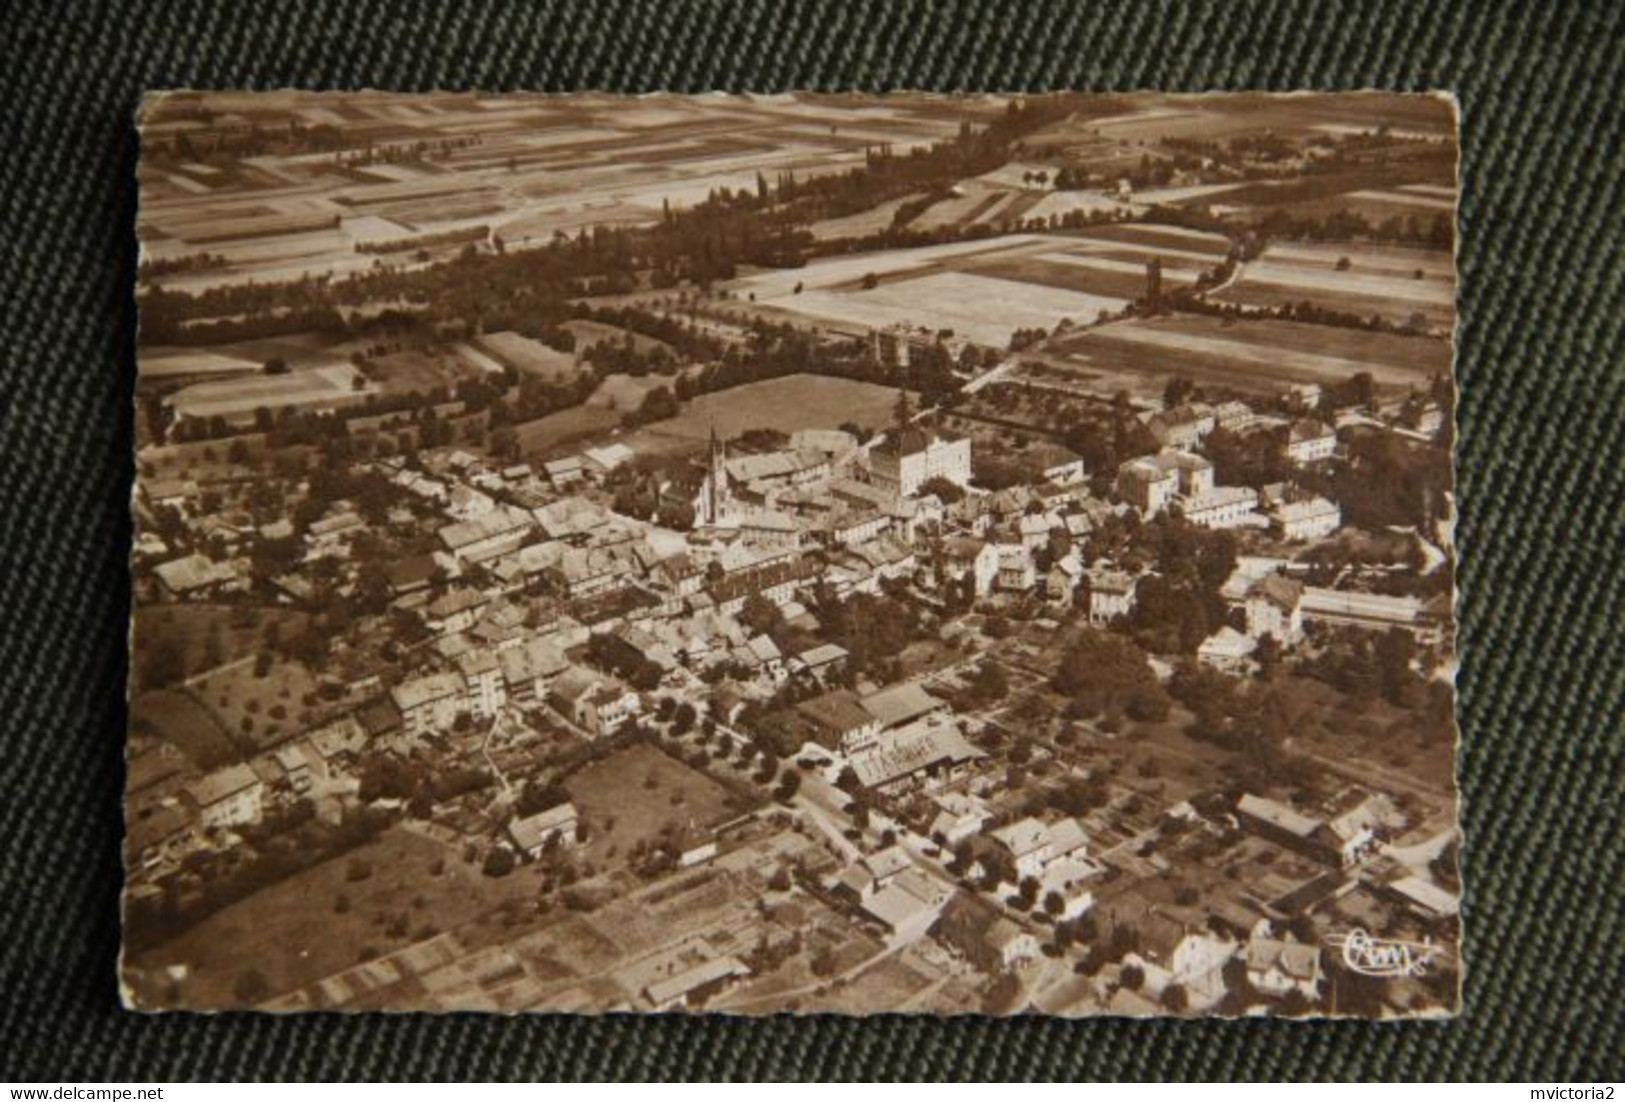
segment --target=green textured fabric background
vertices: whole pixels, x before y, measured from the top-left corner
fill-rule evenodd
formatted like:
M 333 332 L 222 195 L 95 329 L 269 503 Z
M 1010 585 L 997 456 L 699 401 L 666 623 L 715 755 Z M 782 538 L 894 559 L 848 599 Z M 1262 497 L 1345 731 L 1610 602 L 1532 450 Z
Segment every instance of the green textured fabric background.
M 1625 652 L 1619 645 L 1625 524 L 1625 376 L 1621 340 L 1621 138 L 1625 80 L 1625 8 L 1621 4 L 1249 3 L 1019 5 L 990 2 L 881 4 L 557 3 L 82 3 L 15 0 L 1 11 L 0 130 L 4 340 L 0 368 L 0 906 L 0 1079 L 455 1078 L 1504 1077 L 1576 1082 L 1619 1076 L 1625 1053 L 1621 910 Z M 809 1018 L 751 1021 L 608 1018 L 136 1016 L 118 1010 L 115 981 L 133 323 L 133 112 L 143 88 L 292 86 L 317 88 L 666 89 L 1448 88 L 1460 92 L 1465 122 L 1460 379 L 1461 711 L 1469 877 L 1467 1014 L 1450 1024 L 1083 1022 Z

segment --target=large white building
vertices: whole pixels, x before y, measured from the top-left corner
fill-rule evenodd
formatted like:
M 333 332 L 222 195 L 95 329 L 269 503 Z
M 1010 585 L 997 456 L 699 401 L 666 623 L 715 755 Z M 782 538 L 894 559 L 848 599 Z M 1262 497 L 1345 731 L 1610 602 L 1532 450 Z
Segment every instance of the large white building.
M 1289 541 L 1316 539 L 1331 535 L 1337 531 L 1341 523 L 1340 506 L 1326 498 L 1317 496 L 1308 500 L 1284 503 L 1277 507 L 1271 518 L 1272 524 L 1280 538 Z
M 915 497 L 924 483 L 936 478 L 942 478 L 961 487 L 968 486 L 972 472 L 972 447 L 969 438 L 947 438 L 911 427 L 890 433 L 887 438 L 869 452 L 869 469 L 871 480 L 878 486 L 904 497 Z
M 1180 496 L 1199 498 L 1213 490 L 1216 483 L 1212 463 L 1201 456 L 1177 450 L 1166 450 L 1157 454 L 1129 460 L 1119 467 L 1118 490 L 1123 499 L 1132 505 L 1145 517 L 1159 515 Z
M 1295 463 L 1304 464 L 1322 461 L 1333 457 L 1337 443 L 1336 431 L 1330 426 L 1315 419 L 1303 419 L 1293 423 L 1289 429 L 1285 448 L 1287 457 Z

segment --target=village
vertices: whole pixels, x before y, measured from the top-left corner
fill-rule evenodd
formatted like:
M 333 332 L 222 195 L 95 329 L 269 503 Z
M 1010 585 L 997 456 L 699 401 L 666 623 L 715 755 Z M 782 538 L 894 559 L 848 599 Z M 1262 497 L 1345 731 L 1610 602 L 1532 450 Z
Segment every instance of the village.
M 766 287 L 813 265 L 666 281 L 657 266 L 596 295 L 563 294 L 545 334 L 380 316 L 344 344 L 280 358 L 146 394 L 136 490 L 124 983 L 139 1005 L 301 1009 L 1307 1015 L 1448 1014 L 1457 999 L 1460 889 L 1453 753 L 1452 389 L 1447 374 L 1322 357 L 1275 380 L 1215 366 L 1211 344 L 1158 348 L 1156 371 L 1125 386 L 1102 367 L 1066 374 L 1080 343 L 1192 324 L 1260 244 L 1248 229 L 1182 280 L 1178 227 L 1114 174 L 1094 192 L 1115 209 L 1091 233 L 1143 231 L 1142 252 L 1103 260 L 1127 306 L 1048 327 L 958 331 L 907 317 L 828 318 L 828 300 L 889 287 L 885 258 L 923 249 L 842 255 L 841 292 Z M 1448 352 L 1448 329 L 1411 311 L 1359 322 L 1399 360 Z M 1353 332 L 1349 324 L 1237 310 L 1222 333 L 1259 332 L 1290 361 L 1299 328 Z M 1376 977 L 1340 947 L 1366 936 L 1407 948 L 1417 966 Z M 499 242 L 418 269 L 483 264 L 529 263 Z

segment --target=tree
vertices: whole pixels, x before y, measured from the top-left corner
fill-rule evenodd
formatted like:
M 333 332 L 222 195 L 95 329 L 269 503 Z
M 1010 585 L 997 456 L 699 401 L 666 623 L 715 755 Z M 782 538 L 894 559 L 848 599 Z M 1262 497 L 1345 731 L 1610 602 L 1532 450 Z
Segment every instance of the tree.
M 1183 1013 L 1188 1009 L 1189 1003 L 1188 993 L 1182 984 L 1174 983 L 1164 988 L 1161 998 L 1161 1005 L 1171 1013 L 1178 1014 Z
M 500 878 L 509 875 L 514 869 L 516 863 L 512 851 L 503 846 L 496 846 L 489 851 L 483 864 L 482 871 L 487 877 Z
M 289 374 L 291 369 L 286 359 L 281 357 L 273 357 L 264 362 L 262 370 L 265 375 L 272 376 Z
M 1143 986 L 1145 978 L 1143 969 L 1137 965 L 1126 965 L 1120 971 L 1120 982 L 1122 987 L 1128 990 L 1137 991 Z
M 862 278 L 860 284 L 862 290 L 873 290 L 878 286 L 879 278 L 875 273 L 871 272 L 865 274 Z

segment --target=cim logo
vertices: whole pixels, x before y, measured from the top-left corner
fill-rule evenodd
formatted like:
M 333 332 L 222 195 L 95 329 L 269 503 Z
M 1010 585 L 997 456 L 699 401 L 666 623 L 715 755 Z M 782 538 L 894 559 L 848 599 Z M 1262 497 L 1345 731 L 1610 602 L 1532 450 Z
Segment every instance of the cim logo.
M 1352 971 L 1369 976 L 1387 978 L 1425 975 L 1428 970 L 1429 962 L 1442 951 L 1434 944 L 1375 938 L 1362 929 L 1357 928 L 1346 933 L 1330 935 L 1325 943 L 1341 950 L 1343 962 Z

